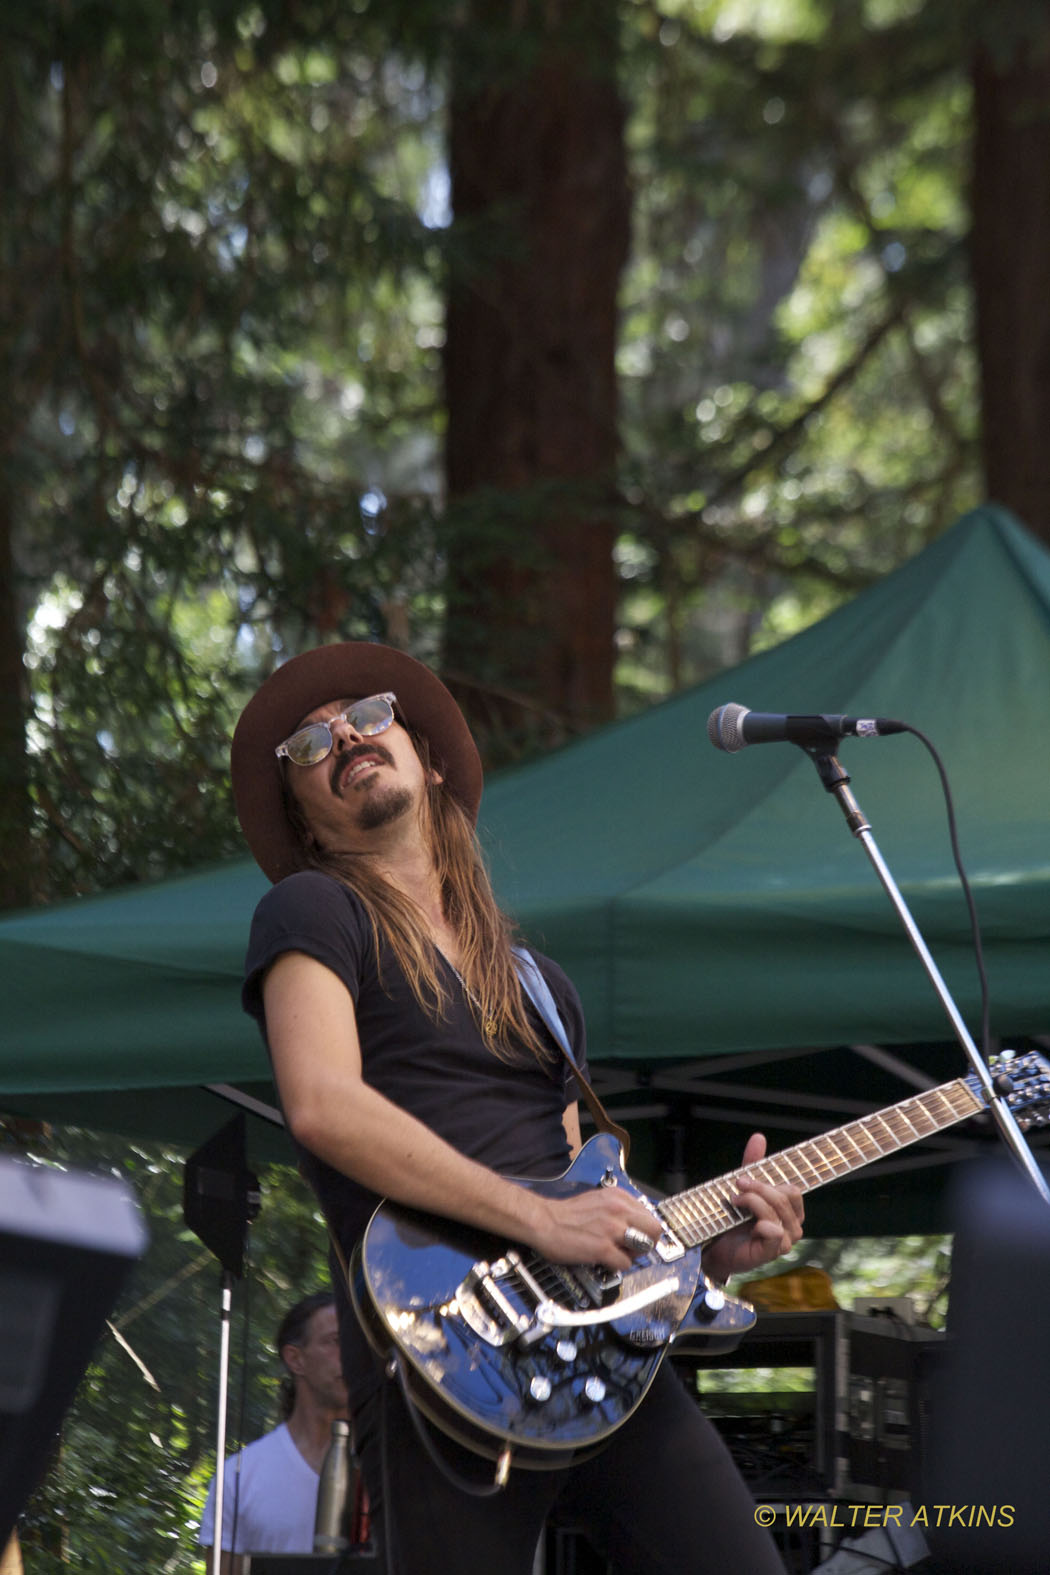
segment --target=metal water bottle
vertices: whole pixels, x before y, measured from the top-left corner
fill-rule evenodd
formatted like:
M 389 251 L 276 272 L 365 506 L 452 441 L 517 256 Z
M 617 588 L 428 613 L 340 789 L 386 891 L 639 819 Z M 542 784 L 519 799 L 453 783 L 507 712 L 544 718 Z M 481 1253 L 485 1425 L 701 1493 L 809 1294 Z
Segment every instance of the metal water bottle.
M 315 1518 L 313 1553 L 334 1554 L 344 1551 L 348 1546 L 346 1527 L 346 1515 L 351 1469 L 349 1434 L 349 1422 L 335 1419 L 332 1424 L 332 1438 L 321 1469 Z

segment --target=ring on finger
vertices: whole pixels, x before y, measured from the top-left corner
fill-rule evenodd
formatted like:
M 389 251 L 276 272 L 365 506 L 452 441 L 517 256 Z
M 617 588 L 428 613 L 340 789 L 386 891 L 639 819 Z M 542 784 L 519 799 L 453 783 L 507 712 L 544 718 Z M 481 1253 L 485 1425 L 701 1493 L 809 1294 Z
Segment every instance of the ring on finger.
M 654 1245 L 652 1238 L 642 1231 L 633 1226 L 626 1226 L 624 1233 L 624 1245 L 627 1250 L 642 1252 L 651 1250 Z

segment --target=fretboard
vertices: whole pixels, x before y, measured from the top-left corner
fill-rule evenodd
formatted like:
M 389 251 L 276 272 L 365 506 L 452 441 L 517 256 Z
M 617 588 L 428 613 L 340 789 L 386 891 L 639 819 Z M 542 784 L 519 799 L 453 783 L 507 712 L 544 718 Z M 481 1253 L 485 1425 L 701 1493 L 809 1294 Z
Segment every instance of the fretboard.
M 752 1216 L 729 1201 L 754 1178 L 773 1185 L 792 1184 L 805 1193 L 925 1138 L 984 1109 L 983 1102 L 964 1080 L 956 1080 L 840 1127 L 832 1131 L 666 1199 L 659 1204 L 658 1213 L 683 1244 L 691 1248 L 705 1243 Z

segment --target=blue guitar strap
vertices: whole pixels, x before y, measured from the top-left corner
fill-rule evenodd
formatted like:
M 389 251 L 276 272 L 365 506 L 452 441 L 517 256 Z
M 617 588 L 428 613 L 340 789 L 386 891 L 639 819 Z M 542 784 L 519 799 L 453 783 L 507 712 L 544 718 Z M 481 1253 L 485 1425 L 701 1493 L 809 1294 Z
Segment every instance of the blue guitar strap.
M 626 1130 L 611 1119 L 581 1070 L 573 1053 L 565 1026 L 551 991 L 535 960 L 525 947 L 513 947 L 519 981 L 565 1056 L 575 1076 L 588 1109 L 599 1130 L 607 1132 L 616 1137 L 623 1149 L 625 1160 L 629 1153 L 630 1137 Z
M 525 947 L 513 947 L 512 951 L 515 958 L 519 981 L 573 1068 L 578 1071 L 577 1063 L 562 1019 L 556 1003 L 547 983 L 530 952 Z

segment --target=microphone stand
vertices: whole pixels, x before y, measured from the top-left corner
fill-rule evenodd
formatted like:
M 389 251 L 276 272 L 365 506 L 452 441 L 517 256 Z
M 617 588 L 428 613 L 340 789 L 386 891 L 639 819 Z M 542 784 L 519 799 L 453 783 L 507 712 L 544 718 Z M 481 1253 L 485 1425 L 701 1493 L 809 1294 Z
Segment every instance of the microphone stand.
M 223 1273 L 220 1321 L 219 1397 L 217 1408 L 216 1437 L 216 1471 L 214 1481 L 214 1533 L 208 1568 L 210 1575 L 220 1575 L 224 1526 L 225 1498 L 226 1422 L 229 1362 L 229 1346 L 233 1277 L 230 1269 L 224 1268 Z
M 235 1117 L 190 1155 L 184 1166 L 183 1209 L 185 1223 L 218 1258 L 223 1270 L 220 1318 L 219 1384 L 216 1429 L 216 1470 L 214 1482 L 214 1530 L 208 1575 L 220 1575 L 223 1555 L 226 1461 L 226 1423 L 233 1279 L 242 1277 L 248 1226 L 259 1212 L 260 1196 L 258 1179 L 246 1166 L 246 1114 L 242 1108 Z M 234 1484 L 234 1526 L 236 1530 L 237 1502 Z
M 870 825 L 849 789 L 850 778 L 832 751 L 818 746 L 799 745 L 813 761 L 825 789 L 837 798 L 851 832 L 861 841 L 879 879 L 890 899 L 918 956 L 939 997 L 960 1042 L 985 1093 L 988 1105 L 1005 1141 L 1045 1202 L 1050 1203 L 1050 1190 L 1004 1097 L 1011 1090 L 1008 1075 L 1001 1072 L 994 1077 L 970 1035 L 895 881 L 875 842 Z

